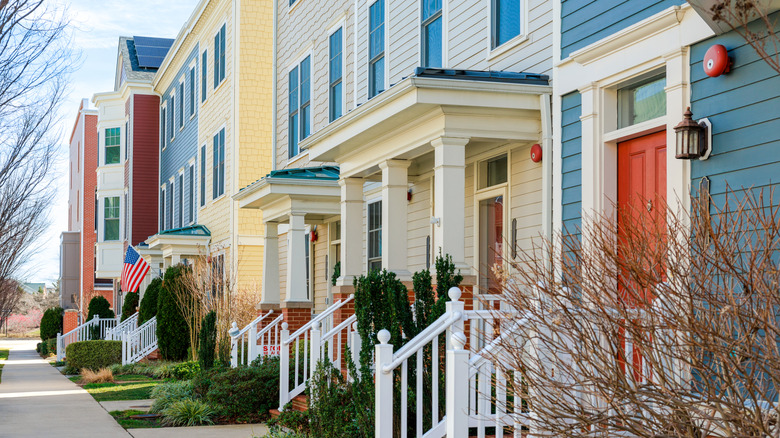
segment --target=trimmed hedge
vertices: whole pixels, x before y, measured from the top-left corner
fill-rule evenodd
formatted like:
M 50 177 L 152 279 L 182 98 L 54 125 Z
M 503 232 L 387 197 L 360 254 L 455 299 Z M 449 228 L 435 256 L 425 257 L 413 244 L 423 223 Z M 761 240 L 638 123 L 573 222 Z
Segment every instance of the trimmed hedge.
M 92 341 L 82 341 L 69 344 L 66 348 L 66 357 L 69 370 L 79 372 L 83 367 L 95 371 L 114 364 L 121 363 L 122 357 L 122 345 L 121 341 L 114 341 L 94 340 Z
M 163 282 L 161 278 L 155 277 L 147 287 L 141 300 L 139 307 L 138 325 L 140 325 L 157 315 L 158 301 L 159 292 Z
M 64 310 L 60 307 L 52 307 L 45 311 L 42 317 L 40 325 L 40 335 L 42 342 L 52 338 L 56 338 L 57 333 L 62 333 L 63 327 L 63 316 Z

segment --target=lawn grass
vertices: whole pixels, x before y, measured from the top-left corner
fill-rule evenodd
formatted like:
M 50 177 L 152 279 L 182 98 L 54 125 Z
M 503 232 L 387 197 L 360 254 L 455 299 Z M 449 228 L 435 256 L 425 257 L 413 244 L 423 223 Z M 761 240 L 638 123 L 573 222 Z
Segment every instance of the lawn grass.
M 2 382 L 2 377 L 3 361 L 7 359 L 8 359 L 10 350 L 8 349 L 0 349 L 0 382 Z
M 149 399 L 153 388 L 164 381 L 159 380 L 124 383 L 92 383 L 83 385 L 84 389 L 93 396 L 94 399 L 99 402 L 105 401 L 134 400 Z
M 147 413 L 146 412 L 137 410 L 126 410 L 124 411 L 111 411 L 110 414 L 117 422 L 121 426 L 125 429 L 134 428 L 157 428 L 162 427 L 159 418 L 146 420 L 144 419 L 131 419 L 130 416 Z

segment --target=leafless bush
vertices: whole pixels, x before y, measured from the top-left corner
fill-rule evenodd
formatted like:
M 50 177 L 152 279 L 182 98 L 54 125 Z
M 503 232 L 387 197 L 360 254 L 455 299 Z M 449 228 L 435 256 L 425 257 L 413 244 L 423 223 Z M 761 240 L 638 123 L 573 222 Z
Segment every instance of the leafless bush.
M 695 201 L 692 214 L 665 210 L 665 226 L 656 226 L 634 210 L 619 211 L 616 218 L 604 215 L 584 220 L 583 239 L 560 237 L 525 254 L 506 279 L 507 298 L 523 317 L 502 323 L 503 337 L 494 359 L 510 370 L 521 372 L 527 410 L 536 418 L 532 432 L 534 436 L 577 437 L 633 436 L 638 437 L 780 437 L 778 397 L 780 382 L 780 207 L 769 193 L 749 191 L 729 192 L 718 200 L 721 207 L 713 207 L 709 196 Z
M 777 18 L 771 18 L 769 12 L 772 2 L 768 0 L 718 0 L 711 6 L 710 11 L 713 20 L 726 24 L 743 38 L 758 54 L 765 61 L 780 74 L 780 52 L 778 45 L 780 41 L 776 31 L 777 23 Z
M 0 0 L 0 283 L 4 284 L 19 276 L 20 271 L 34 249 L 34 243 L 45 230 L 47 223 L 47 212 L 53 198 L 52 174 L 58 136 L 55 131 L 57 110 L 61 101 L 72 62 L 72 53 L 67 44 L 67 24 L 62 12 L 52 8 L 40 0 Z M 0 298 L 0 312 L 11 310 L 16 303 L 13 299 Z M 0 287 L 0 294 L 17 293 L 13 287 Z

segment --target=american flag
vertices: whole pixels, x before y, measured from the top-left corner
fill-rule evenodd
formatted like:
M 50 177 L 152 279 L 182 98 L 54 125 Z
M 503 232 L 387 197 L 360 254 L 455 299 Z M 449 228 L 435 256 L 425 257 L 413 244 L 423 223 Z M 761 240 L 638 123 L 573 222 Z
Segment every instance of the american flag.
M 132 246 L 128 246 L 122 272 L 121 279 L 122 290 L 127 293 L 136 291 L 149 270 L 150 270 L 150 266 L 139 254 Z

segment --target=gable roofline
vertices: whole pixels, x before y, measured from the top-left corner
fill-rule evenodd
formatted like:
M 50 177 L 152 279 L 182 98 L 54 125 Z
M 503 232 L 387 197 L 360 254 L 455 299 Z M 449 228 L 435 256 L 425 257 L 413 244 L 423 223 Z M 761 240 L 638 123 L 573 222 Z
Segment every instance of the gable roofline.
M 177 35 L 172 46 L 168 51 L 152 81 L 153 88 L 156 89 L 164 74 L 167 70 L 173 59 L 179 51 L 183 43 L 192 31 L 195 25 L 200 19 L 204 12 L 206 7 L 210 0 L 199 0 L 199 2 L 188 19 L 184 24 Z

